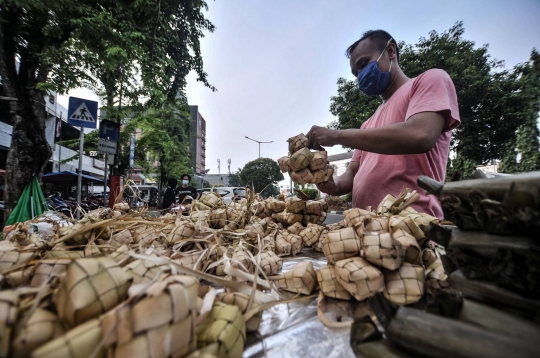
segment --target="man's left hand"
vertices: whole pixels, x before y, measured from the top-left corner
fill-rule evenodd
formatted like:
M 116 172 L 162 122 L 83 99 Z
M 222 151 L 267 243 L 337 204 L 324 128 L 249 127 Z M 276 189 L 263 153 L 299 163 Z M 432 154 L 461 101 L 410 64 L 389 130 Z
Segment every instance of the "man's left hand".
M 306 135 L 309 141 L 308 145 L 310 149 L 319 150 L 324 150 L 323 146 L 327 147 L 331 147 L 335 145 L 334 140 L 334 135 L 337 131 L 329 129 L 324 127 L 316 126 L 312 126 L 311 130 Z

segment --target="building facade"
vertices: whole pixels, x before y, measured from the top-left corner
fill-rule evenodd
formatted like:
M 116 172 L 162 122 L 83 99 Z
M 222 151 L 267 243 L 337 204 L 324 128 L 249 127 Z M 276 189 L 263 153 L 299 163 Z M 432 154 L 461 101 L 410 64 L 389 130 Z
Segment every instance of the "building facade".
M 190 151 L 192 158 L 194 162 L 195 170 L 195 174 L 199 175 L 203 175 L 205 173 L 206 147 L 206 122 L 205 120 L 199 111 L 199 106 L 193 105 L 195 106 L 190 106 L 191 114 L 191 119 L 193 135 L 191 140 L 190 147 Z
M 349 152 L 347 152 L 328 156 L 328 163 L 334 167 L 334 175 L 333 173 L 334 178 L 337 177 L 341 176 L 346 170 L 350 163 L 353 155 L 353 151 Z

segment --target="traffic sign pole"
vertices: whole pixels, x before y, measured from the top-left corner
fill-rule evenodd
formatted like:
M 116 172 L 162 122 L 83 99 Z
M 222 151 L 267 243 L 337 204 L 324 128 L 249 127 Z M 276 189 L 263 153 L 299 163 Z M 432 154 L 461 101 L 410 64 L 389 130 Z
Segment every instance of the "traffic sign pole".
M 81 206 L 82 183 L 82 169 L 83 159 L 84 137 L 84 125 L 81 125 L 80 130 L 80 135 L 79 158 L 78 169 L 77 192 L 77 205 L 76 218 L 80 220 L 80 214 L 81 214 L 80 210 Z
M 104 186 L 103 205 L 105 207 L 107 207 L 107 184 L 108 168 L 109 164 L 108 163 L 108 153 L 105 153 L 105 160 L 104 179 Z

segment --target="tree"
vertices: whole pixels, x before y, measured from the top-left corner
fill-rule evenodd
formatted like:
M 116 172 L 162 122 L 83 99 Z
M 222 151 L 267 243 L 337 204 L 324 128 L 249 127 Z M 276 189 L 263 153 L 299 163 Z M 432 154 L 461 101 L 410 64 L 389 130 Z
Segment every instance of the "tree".
M 151 107 L 160 108 L 165 102 L 170 103 L 183 94 L 186 76 L 192 69 L 198 74 L 199 80 L 209 86 L 202 65 L 199 40 L 205 30 L 214 31 L 213 25 L 205 19 L 202 10 L 206 8 L 206 3 L 201 0 L 190 1 L 176 0 L 160 1 L 158 7 L 153 0 L 129 1 L 107 0 L 87 2 L 69 0 L 46 2 L 39 0 L 5 0 L 0 3 L 0 71 L 2 96 L 9 97 L 9 118 L 13 128 L 13 141 L 7 157 L 5 197 L 5 215 L 9 215 L 23 189 L 34 175 L 40 178 L 51 155 L 51 149 L 45 138 L 45 107 L 44 96 L 49 89 L 63 94 L 72 88 L 83 86 L 99 89 L 103 94 L 109 119 L 125 118 L 118 114 L 115 105 L 122 104 L 120 97 L 128 98 L 134 108 L 138 106 L 142 95 L 146 97 L 146 106 L 140 113 Z
M 260 193 L 267 185 L 274 184 L 284 179 L 277 162 L 270 158 L 260 158 L 247 163 L 241 171 L 240 176 L 242 183 L 247 187 L 253 188 L 255 193 Z
M 242 169 L 239 168 L 237 172 L 231 173 L 229 176 L 229 185 L 232 186 L 241 186 L 242 184 L 240 176 L 240 173 Z
M 509 136 L 499 168 L 499 172 L 509 173 L 524 172 L 536 170 L 540 169 L 540 149 L 538 123 L 538 118 L 540 110 L 540 55 L 534 48 L 531 54 L 530 61 L 518 67 L 521 75 L 519 80 L 524 83 L 522 93 L 530 98 L 527 108 L 523 108 L 526 112 L 526 118 L 523 124 L 519 127 L 515 136 Z M 518 153 L 520 156 L 519 162 L 517 159 Z
M 448 72 L 456 88 L 461 124 L 454 132 L 451 144 L 451 150 L 457 153 L 456 159 L 451 162 L 452 170 L 465 170 L 465 177 L 469 175 L 470 163 L 477 165 L 484 164 L 503 155 L 509 132 L 513 134 L 526 118 L 525 109 L 530 100 L 528 96 L 523 95 L 523 83 L 519 81 L 520 75 L 518 70 L 504 70 L 504 62 L 490 59 L 487 45 L 477 48 L 474 42 L 463 38 L 464 30 L 463 23 L 459 22 L 447 31 L 440 34 L 434 31 L 430 32 L 427 38 L 422 37 L 415 45 L 400 43 L 400 65 L 405 73 L 412 78 L 431 68 L 440 68 Z M 357 128 L 366 121 L 380 103 L 380 99 L 367 97 L 358 91 L 356 82 L 340 78 L 338 82 L 338 95 L 331 98 L 330 112 L 337 116 L 337 121 L 332 122 L 329 126 L 336 129 Z
M 263 198 L 267 198 L 272 196 L 276 196 L 280 194 L 280 190 L 279 190 L 278 186 L 274 185 L 268 185 L 262 192 L 262 196 Z

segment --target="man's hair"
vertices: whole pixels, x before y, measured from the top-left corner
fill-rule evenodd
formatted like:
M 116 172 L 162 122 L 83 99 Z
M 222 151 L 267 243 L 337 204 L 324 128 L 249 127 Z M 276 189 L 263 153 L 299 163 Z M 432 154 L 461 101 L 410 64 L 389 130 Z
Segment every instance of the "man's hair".
M 175 188 L 176 187 L 178 182 L 176 178 L 169 178 L 168 181 L 168 186 L 173 187 L 171 188 Z
M 396 40 L 387 32 L 383 30 L 369 30 L 364 33 L 361 38 L 348 47 L 346 51 L 346 55 L 349 59 L 352 53 L 358 44 L 365 39 L 369 39 L 375 48 L 381 52 L 384 50 L 390 39 L 393 39 L 389 42 L 392 43 L 396 46 L 396 54 L 397 62 L 399 62 L 399 49 Z
M 191 181 L 191 176 L 188 174 L 183 174 L 181 177 L 182 181 L 184 177 L 188 177 L 188 181 Z

